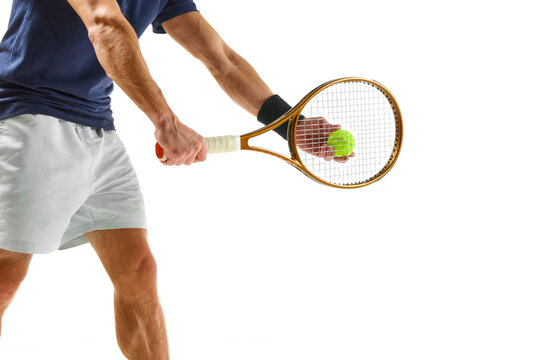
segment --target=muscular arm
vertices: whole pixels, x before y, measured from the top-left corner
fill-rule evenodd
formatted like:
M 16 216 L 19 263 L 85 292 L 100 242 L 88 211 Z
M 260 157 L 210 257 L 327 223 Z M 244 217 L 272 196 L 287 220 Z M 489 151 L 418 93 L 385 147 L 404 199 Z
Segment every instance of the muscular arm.
M 167 165 L 174 165 L 189 164 L 195 161 L 200 161 L 206 159 L 206 152 L 203 138 L 188 127 L 180 123 L 166 101 L 160 89 L 151 76 L 140 49 L 138 39 L 134 30 L 121 12 L 116 0 L 67 0 L 78 14 L 87 28 L 89 37 L 94 47 L 98 60 L 107 74 L 151 120 L 156 127 L 155 137 L 168 154 Z
M 273 93 L 249 63 L 228 46 L 214 29 L 208 23 L 199 12 L 190 12 L 174 18 L 164 23 L 163 27 L 170 36 L 206 66 L 224 91 L 238 104 L 250 113 L 256 116 L 264 103 Z
M 174 116 L 161 91 L 151 76 L 140 49 L 138 39 L 135 32 L 123 15 L 115 0 L 68 0 L 74 9 L 78 13 L 88 30 L 89 37 L 94 47 L 98 59 L 107 74 L 135 103 L 149 118 L 156 125 L 164 121 L 171 120 Z
M 228 46 L 215 30 L 208 23 L 199 12 L 190 12 L 174 18 L 162 24 L 168 34 L 193 55 L 204 63 L 222 88 L 234 101 L 265 124 L 276 119 L 291 107 L 281 99 L 271 105 L 266 101 L 273 96 L 272 92 L 249 63 Z M 301 148 L 315 156 L 322 157 L 328 160 L 347 161 L 349 157 L 339 158 L 334 158 L 333 148 L 324 145 L 316 148 L 305 146 L 306 139 L 321 138 L 321 143 L 325 145 L 329 132 L 339 129 L 340 125 L 331 125 L 322 116 L 312 119 L 302 120 L 298 128 L 301 136 L 297 138 L 297 143 Z M 287 122 L 274 130 L 287 140 Z M 266 109 L 261 109 L 264 103 Z

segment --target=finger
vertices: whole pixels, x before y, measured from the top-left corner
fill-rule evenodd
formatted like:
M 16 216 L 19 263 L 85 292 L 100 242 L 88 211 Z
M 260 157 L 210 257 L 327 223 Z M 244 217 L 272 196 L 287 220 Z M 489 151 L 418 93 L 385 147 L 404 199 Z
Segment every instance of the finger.
M 335 132 L 336 130 L 340 129 L 341 126 L 339 125 L 325 124 L 323 128 L 323 134 L 325 138 L 329 137 L 331 133 Z
M 205 161 L 207 157 L 207 153 L 206 146 L 204 142 L 204 139 L 201 138 L 202 141 L 199 148 L 193 154 L 193 159 L 192 163 L 200 162 Z
M 182 163 L 178 165 L 184 165 L 188 166 L 193 163 L 194 159 L 195 159 L 195 155 L 192 153 L 187 156 L 183 158 Z
M 311 131 L 316 130 L 320 131 L 319 129 L 327 124 L 328 124 L 324 117 L 313 117 L 315 118 L 311 118 L 308 120 L 310 121 L 305 124 L 304 128 Z
M 162 161 L 161 163 L 166 166 L 172 166 L 176 165 L 176 161 L 173 161 L 173 160 L 169 158 L 169 159 L 165 160 L 167 161 Z
M 332 146 L 328 146 L 324 145 L 323 147 L 324 159 L 327 161 L 331 161 L 334 157 L 334 149 Z
M 320 116 L 317 117 L 309 118 L 309 119 L 313 124 L 313 125 L 317 124 L 318 125 L 322 125 L 328 122 L 326 120 L 324 117 Z
M 191 164 L 195 161 L 198 154 L 198 151 L 193 151 L 185 160 L 184 164 L 186 165 L 190 165 Z
M 166 151 L 166 155 L 167 153 L 167 159 L 165 162 L 161 162 L 166 165 L 171 166 L 175 166 L 179 164 L 179 162 L 181 162 L 183 158 L 184 157 L 182 153 L 171 149 Z
M 195 156 L 191 157 L 191 156 L 185 160 L 184 165 L 188 166 L 192 164 L 194 161 L 195 160 Z
M 177 160 L 174 164 L 174 166 L 180 166 L 184 164 L 184 161 L 182 157 L 181 159 Z
M 325 155 L 324 149 L 323 149 L 319 146 L 315 146 L 317 147 L 313 147 L 306 149 L 311 155 L 318 157 L 324 157 Z
M 205 161 L 207 157 L 207 151 L 205 143 L 203 141 L 203 145 L 198 153 L 196 157 L 196 162 Z
M 325 135 L 328 136 L 332 133 L 340 129 L 341 127 L 341 125 L 339 124 L 327 124 L 325 127 Z
M 322 128 L 322 137 L 326 139 L 330 135 L 332 131 L 330 126 L 331 125 L 327 124 Z
M 184 165 L 186 161 L 187 156 L 185 153 L 180 156 L 177 156 L 175 160 L 176 160 L 174 165 L 177 166 L 179 166 Z
M 338 162 L 343 163 L 347 162 L 352 156 L 353 158 L 355 154 L 353 151 L 351 154 L 346 156 L 340 157 L 335 157 L 334 160 Z

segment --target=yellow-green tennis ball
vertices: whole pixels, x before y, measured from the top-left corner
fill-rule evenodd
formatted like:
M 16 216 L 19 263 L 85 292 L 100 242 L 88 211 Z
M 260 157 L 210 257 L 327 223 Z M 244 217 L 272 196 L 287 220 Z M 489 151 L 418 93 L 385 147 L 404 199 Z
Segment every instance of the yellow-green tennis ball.
M 332 146 L 334 149 L 334 156 L 337 157 L 349 156 L 353 152 L 355 145 L 355 140 L 351 133 L 345 130 L 340 129 L 331 133 L 328 138 L 327 143 L 328 146 Z

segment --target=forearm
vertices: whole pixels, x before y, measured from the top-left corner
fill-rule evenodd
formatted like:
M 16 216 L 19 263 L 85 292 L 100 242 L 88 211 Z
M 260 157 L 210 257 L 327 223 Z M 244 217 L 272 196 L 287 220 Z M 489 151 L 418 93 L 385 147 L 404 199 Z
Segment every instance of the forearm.
M 167 103 L 160 89 L 152 78 L 141 52 L 137 36 L 129 23 L 123 19 L 109 19 L 101 23 L 94 24 L 89 27 L 89 36 L 94 46 L 97 58 L 107 74 L 130 98 L 149 118 L 156 126 L 173 119 L 174 115 Z
M 228 59 L 226 65 L 222 65 L 221 70 L 217 71 L 209 68 L 220 85 L 229 96 L 237 103 L 256 117 L 262 123 L 267 125 L 280 117 L 292 108 L 279 96 L 274 94 L 262 80 L 250 64 L 234 52 Z M 273 130 L 286 140 L 288 139 L 288 122 L 285 122 Z
M 231 98 L 234 101 L 251 114 L 256 116 L 266 100 L 273 95 L 272 91 L 260 77 L 252 66 L 244 59 L 232 50 L 228 50 L 229 54 L 225 62 L 216 66 L 208 66 L 212 74 L 220 86 Z
M 234 101 L 256 117 L 262 123 L 267 125 L 277 119 L 291 109 L 291 106 L 277 95 L 275 95 L 263 81 L 249 63 L 233 51 L 229 49 L 230 53 L 227 57 L 225 62 L 218 64 L 221 66 L 208 66 L 210 70 L 220 85 Z M 288 121 L 273 130 L 286 140 L 288 139 Z

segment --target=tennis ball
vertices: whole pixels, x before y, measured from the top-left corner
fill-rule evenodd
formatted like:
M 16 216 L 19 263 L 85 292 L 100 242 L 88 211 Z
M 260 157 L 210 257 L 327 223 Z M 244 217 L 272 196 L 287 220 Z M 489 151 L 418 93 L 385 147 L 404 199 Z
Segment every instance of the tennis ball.
M 345 130 L 340 129 L 331 133 L 328 138 L 327 143 L 328 146 L 332 146 L 334 149 L 334 157 L 341 157 L 350 155 L 353 152 L 355 144 L 355 140 L 351 133 Z

